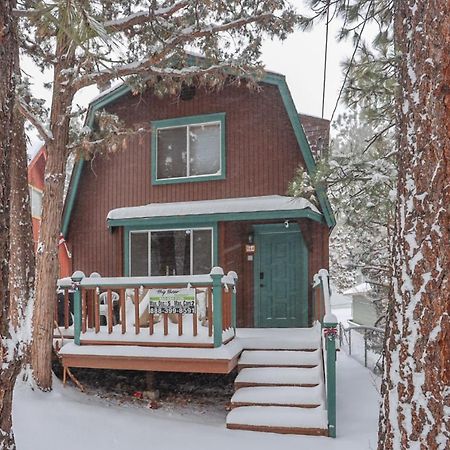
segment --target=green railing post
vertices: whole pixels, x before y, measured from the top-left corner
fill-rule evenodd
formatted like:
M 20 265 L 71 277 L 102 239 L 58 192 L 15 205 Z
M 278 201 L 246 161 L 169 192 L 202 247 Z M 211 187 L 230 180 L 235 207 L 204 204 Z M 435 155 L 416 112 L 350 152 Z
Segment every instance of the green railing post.
M 214 347 L 220 347 L 222 344 L 222 278 L 224 274 L 222 267 L 213 267 L 210 273 L 210 275 L 213 281 L 213 329 Z
M 335 438 L 336 436 L 336 349 L 337 323 L 333 323 L 323 322 L 323 328 L 325 336 L 326 354 L 326 376 L 327 398 L 328 426 L 328 432 L 329 436 Z
M 234 280 L 234 285 L 232 289 L 232 302 L 231 306 L 232 316 L 232 326 L 234 330 L 235 335 L 236 334 L 236 330 L 237 304 L 237 284 L 238 276 L 236 272 L 232 271 L 228 272 L 227 276 L 233 278 Z
M 80 271 L 75 271 L 71 278 L 73 283 L 74 289 L 74 342 L 76 345 L 80 345 L 81 325 L 81 293 L 80 284 L 81 280 L 85 277 L 84 273 Z

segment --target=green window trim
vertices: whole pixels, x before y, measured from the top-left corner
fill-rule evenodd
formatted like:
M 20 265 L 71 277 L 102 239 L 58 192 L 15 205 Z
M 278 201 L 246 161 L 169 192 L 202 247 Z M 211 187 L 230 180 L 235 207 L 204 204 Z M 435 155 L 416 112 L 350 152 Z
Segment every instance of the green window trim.
M 123 241 L 123 253 L 124 271 L 123 276 L 130 276 L 130 258 L 131 254 L 130 249 L 130 240 L 131 232 L 171 231 L 173 230 L 190 229 L 212 229 L 212 265 L 213 267 L 218 265 L 219 238 L 218 235 L 218 223 L 187 223 L 179 222 L 175 228 L 171 223 L 164 226 L 160 224 L 142 226 L 138 225 L 124 226 Z
M 151 147 L 151 179 L 153 185 L 159 185 L 192 182 L 198 182 L 216 180 L 223 180 L 226 176 L 226 153 L 225 130 L 225 113 L 216 113 L 203 115 L 188 116 L 170 119 L 151 121 L 152 128 Z M 189 176 L 157 179 L 157 163 L 158 159 L 157 150 L 157 129 L 163 129 L 181 127 L 190 125 L 207 124 L 210 123 L 220 123 L 220 171 L 216 174 L 210 174 Z

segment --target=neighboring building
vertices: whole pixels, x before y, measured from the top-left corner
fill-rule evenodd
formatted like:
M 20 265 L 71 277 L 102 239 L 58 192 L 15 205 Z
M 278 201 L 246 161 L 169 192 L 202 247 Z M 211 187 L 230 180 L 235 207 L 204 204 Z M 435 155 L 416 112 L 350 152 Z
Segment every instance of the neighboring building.
M 35 250 L 37 250 L 40 226 L 42 218 L 42 205 L 44 186 L 44 177 L 46 158 L 45 147 L 41 147 L 28 165 L 28 178 L 30 194 L 30 198 L 32 218 L 33 239 L 35 247 Z M 61 237 L 59 244 L 60 277 L 64 277 L 68 276 L 72 273 L 71 256 L 64 239 Z
M 352 319 L 350 321 L 358 325 L 370 326 L 374 326 L 379 318 L 379 316 L 373 296 L 369 295 L 373 292 L 372 284 L 365 282 L 343 292 L 343 294 L 351 297 L 352 301 Z

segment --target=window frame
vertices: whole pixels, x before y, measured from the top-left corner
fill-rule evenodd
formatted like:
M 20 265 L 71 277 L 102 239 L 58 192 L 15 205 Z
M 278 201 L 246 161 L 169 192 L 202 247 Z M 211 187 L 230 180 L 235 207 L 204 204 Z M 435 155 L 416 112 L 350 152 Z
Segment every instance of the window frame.
M 222 180 L 226 178 L 226 154 L 225 131 L 225 118 L 226 114 L 224 112 L 211 114 L 181 117 L 170 119 L 151 121 L 152 132 L 151 147 L 151 180 L 153 185 L 158 185 L 218 180 Z M 195 175 L 179 177 L 163 178 L 158 178 L 157 170 L 158 164 L 158 130 L 193 126 L 213 124 L 214 123 L 219 123 L 220 143 L 220 150 L 219 161 L 220 169 L 219 173 L 213 174 Z M 189 147 L 189 138 L 187 141 L 187 152 Z
M 215 262 L 214 255 L 215 257 L 215 228 L 212 226 L 192 226 L 194 227 L 160 228 L 155 228 L 137 229 L 129 230 L 127 234 L 127 246 L 128 250 L 127 261 L 127 273 L 131 275 L 132 264 L 131 263 L 132 256 L 131 247 L 131 240 L 132 234 L 147 233 L 147 248 L 148 252 L 147 271 L 148 276 L 158 276 L 156 275 L 151 275 L 151 234 L 155 232 L 182 231 L 188 231 L 192 232 L 198 230 L 209 230 L 211 233 L 211 265 L 214 266 Z M 194 243 L 191 237 L 189 245 L 190 255 L 189 259 L 190 269 L 190 273 L 193 269 L 193 249 Z M 191 273 L 184 276 L 191 276 L 193 274 Z

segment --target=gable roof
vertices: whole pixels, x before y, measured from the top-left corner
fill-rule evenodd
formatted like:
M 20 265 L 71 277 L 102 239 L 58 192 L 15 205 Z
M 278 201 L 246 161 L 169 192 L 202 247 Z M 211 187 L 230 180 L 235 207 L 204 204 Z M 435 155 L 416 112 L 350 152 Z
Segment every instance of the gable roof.
M 267 72 L 261 82 L 277 86 L 296 138 L 300 151 L 305 162 L 307 173 L 311 175 L 315 172 L 316 166 L 309 142 L 306 136 L 293 100 L 286 82 L 285 76 L 272 72 Z M 96 112 L 104 108 L 131 91 L 131 87 L 127 84 L 123 83 L 102 93 L 91 102 L 88 109 L 86 121 L 87 126 L 93 127 Z M 62 222 L 61 232 L 63 236 L 67 236 L 70 221 L 70 217 L 73 209 L 84 164 L 84 160 L 82 159 L 75 164 L 73 171 L 68 193 L 66 199 Z M 325 190 L 326 189 L 318 187 L 316 190 L 318 200 L 327 226 L 332 229 L 336 223 L 332 209 Z

